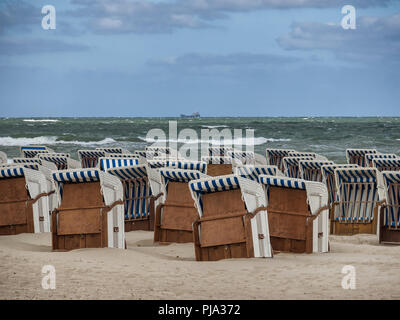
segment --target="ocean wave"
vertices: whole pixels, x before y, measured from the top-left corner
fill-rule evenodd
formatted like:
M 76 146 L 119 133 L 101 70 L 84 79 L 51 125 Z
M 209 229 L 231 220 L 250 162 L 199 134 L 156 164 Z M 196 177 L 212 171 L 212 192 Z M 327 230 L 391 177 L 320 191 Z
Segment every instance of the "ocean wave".
M 215 129 L 216 128 L 227 128 L 230 126 L 224 125 L 218 125 L 212 126 L 206 125 L 202 125 L 203 128 Z
M 92 145 L 103 145 L 117 142 L 111 138 L 106 138 L 102 140 L 98 141 L 87 141 L 89 142 L 81 141 L 73 141 L 57 140 L 58 136 L 40 136 L 32 138 L 23 137 L 19 138 L 5 137 L 0 137 L 0 146 L 11 146 L 34 145 L 51 145 L 64 144 L 81 145 L 85 146 Z
M 60 120 L 56 119 L 25 119 L 22 121 L 27 122 L 57 122 Z
M 189 141 L 185 139 L 156 139 L 138 136 L 139 139 L 148 143 L 153 143 L 157 142 L 162 143 L 187 143 L 191 144 L 210 143 L 214 145 L 218 145 L 223 144 L 228 145 L 262 145 L 269 142 L 287 142 L 292 140 L 290 139 L 280 139 L 260 137 L 248 138 L 243 138 L 225 139 L 227 140 L 222 139 L 222 144 L 221 140 L 209 140 L 193 139 Z

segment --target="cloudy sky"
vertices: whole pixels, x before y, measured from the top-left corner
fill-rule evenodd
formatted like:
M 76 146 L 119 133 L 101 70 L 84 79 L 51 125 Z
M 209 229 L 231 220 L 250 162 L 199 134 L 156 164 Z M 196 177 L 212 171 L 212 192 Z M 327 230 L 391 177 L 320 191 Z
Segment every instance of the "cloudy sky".
M 205 116 L 400 116 L 400 0 L 119 0 L 0 0 L 0 117 L 17 116 L 171 116 L 198 111 Z M 341 26 L 342 6 L 351 3 L 356 9 L 356 30 L 344 30 Z M 42 29 L 42 7 L 49 4 L 56 8 L 56 30 Z

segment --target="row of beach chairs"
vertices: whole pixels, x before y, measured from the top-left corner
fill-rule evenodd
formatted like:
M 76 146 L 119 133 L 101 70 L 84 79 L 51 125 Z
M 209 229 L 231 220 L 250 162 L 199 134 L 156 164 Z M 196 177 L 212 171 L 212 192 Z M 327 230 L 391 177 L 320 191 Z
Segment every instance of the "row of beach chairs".
M 20 158 L 8 159 L 4 153 L 0 153 L 0 236 L 25 232 L 52 232 L 52 250 L 67 250 L 89 247 L 104 247 L 125 248 L 125 232 L 140 230 L 154 230 L 154 241 L 164 244 L 194 242 L 196 260 L 214 260 L 245 257 L 272 257 L 273 252 L 317 253 L 329 251 L 328 234 L 350 235 L 360 233 L 378 234 L 380 243 L 400 243 L 400 158 L 393 154 L 384 154 L 372 149 L 350 149 L 346 150 L 347 164 L 337 164 L 318 154 L 280 149 L 266 149 L 266 157 L 250 152 L 221 147 L 209 149 L 209 155 L 198 161 L 189 161 L 171 148 L 148 147 L 144 150 L 131 152 L 120 148 L 107 148 L 78 151 L 79 161 L 73 160 L 69 154 L 57 153 L 44 146 L 22 146 Z

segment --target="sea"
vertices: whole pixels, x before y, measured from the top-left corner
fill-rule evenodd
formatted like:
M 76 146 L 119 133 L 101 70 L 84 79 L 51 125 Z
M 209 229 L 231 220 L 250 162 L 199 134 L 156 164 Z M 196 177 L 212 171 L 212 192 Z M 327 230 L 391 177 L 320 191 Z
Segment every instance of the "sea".
M 0 118 L 0 151 L 6 152 L 9 158 L 20 156 L 19 145 L 45 145 L 57 152 L 69 152 L 72 158 L 78 159 L 77 151 L 81 149 L 93 149 L 97 147 L 122 147 L 130 151 L 141 150 L 155 142 L 148 135 L 151 129 L 161 129 L 166 135 L 166 144 L 177 141 L 168 131 L 172 122 L 176 124 L 178 133 L 185 129 L 191 129 L 196 132 L 198 140 L 193 142 L 203 142 L 201 138 L 205 130 L 224 130 L 231 133 L 234 147 L 239 147 L 239 143 L 244 143 L 241 148 L 246 151 L 254 141 L 254 151 L 265 156 L 265 148 L 287 148 L 299 151 L 316 152 L 337 163 L 342 163 L 346 162 L 345 153 L 346 148 L 374 148 L 381 152 L 400 154 L 400 118 L 382 117 L 371 118 L 361 117 L 330 118 L 310 117 L 286 118 L 268 117 L 250 118 L 230 117 L 222 118 L 203 117 L 199 118 Z M 246 139 L 246 129 L 254 135 L 254 139 Z M 178 139 L 178 150 L 182 146 L 182 139 Z M 242 139 L 235 133 L 234 129 L 242 134 Z

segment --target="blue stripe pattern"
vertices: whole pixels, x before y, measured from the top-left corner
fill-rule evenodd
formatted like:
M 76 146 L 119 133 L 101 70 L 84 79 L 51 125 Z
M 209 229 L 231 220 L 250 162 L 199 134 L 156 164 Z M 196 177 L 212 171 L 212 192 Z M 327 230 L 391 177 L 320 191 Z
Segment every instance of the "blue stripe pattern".
M 22 177 L 24 176 L 24 172 L 22 167 L 11 167 L 9 168 L 0 168 L 0 178 L 5 178 L 18 177 Z
M 237 171 L 240 176 L 254 181 L 259 182 L 259 176 L 262 175 L 267 175 L 276 176 L 277 172 L 277 168 L 275 167 L 255 166 L 237 166 Z
M 382 173 L 384 181 L 386 192 L 387 190 L 387 197 L 386 201 L 387 205 L 384 211 L 384 226 L 387 227 L 398 229 L 400 228 L 400 172 L 391 172 L 387 171 Z
M 100 158 L 99 163 L 100 161 L 100 170 L 105 171 L 106 171 L 112 168 L 120 167 L 137 165 L 139 161 L 135 158 L 114 158 L 108 157 L 106 158 Z

